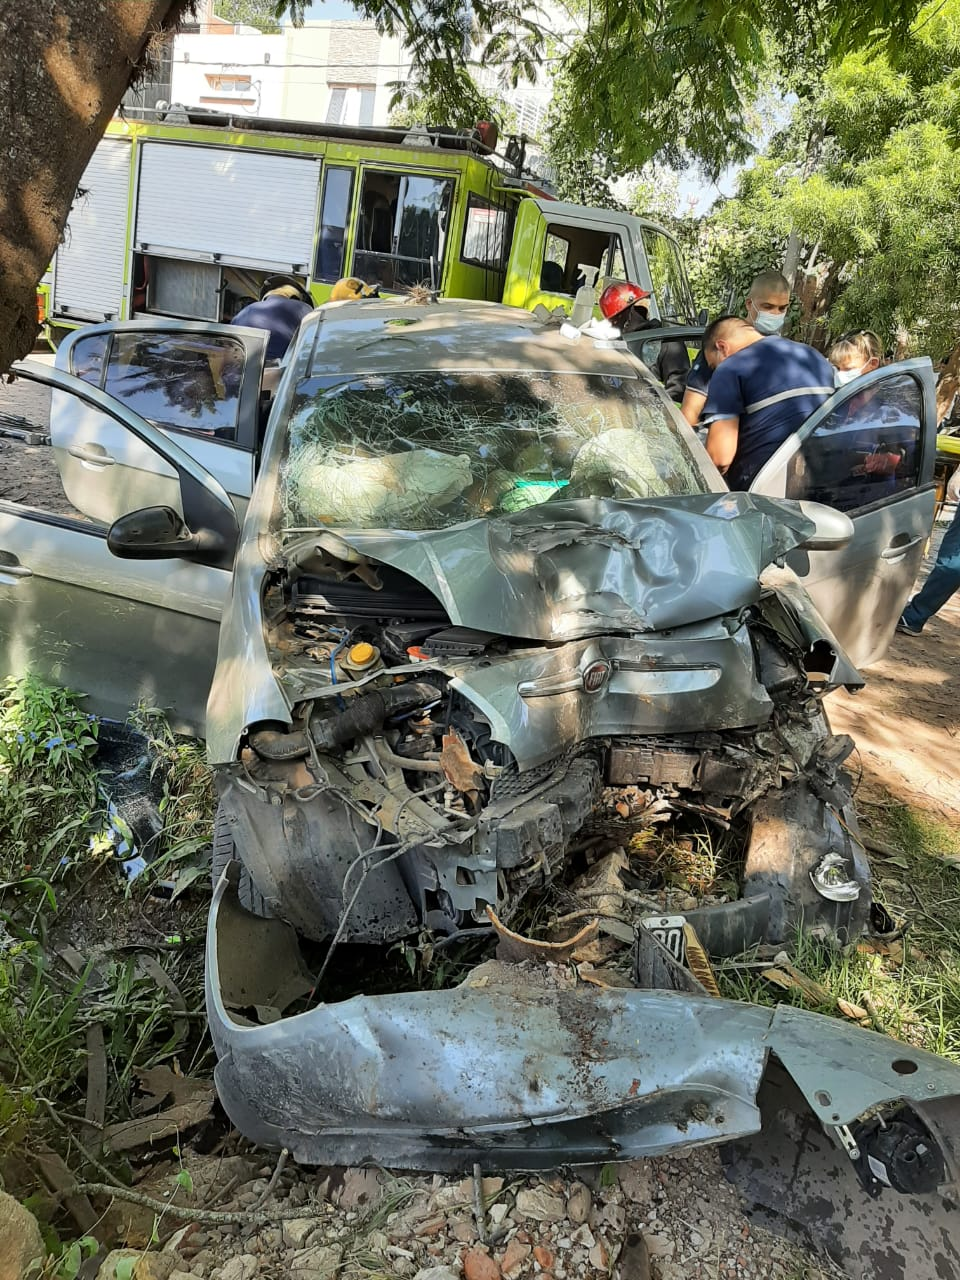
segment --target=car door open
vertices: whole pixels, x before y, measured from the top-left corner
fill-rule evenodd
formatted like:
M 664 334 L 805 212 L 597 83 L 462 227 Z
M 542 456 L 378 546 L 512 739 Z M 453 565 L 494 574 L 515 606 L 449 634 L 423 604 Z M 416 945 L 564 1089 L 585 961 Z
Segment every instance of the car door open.
M 164 432 L 224 486 L 241 516 L 252 490 L 260 432 L 261 391 L 268 334 L 258 329 L 193 322 L 152 319 L 85 327 L 68 336 L 57 351 L 56 365 L 104 391 Z M 76 397 L 53 392 L 49 427 L 64 488 L 74 505 L 92 519 L 108 524 L 130 508 L 128 498 L 135 494 L 135 505 L 159 503 L 175 507 L 175 485 L 170 474 L 156 468 L 156 456 Z
M 221 612 L 230 584 L 238 528 L 234 507 L 224 489 L 171 439 L 93 387 L 57 370 L 27 362 L 13 368 L 18 377 L 81 398 L 87 412 L 107 421 L 121 448 L 136 446 L 149 461 L 163 495 L 175 490 L 175 508 L 162 503 L 131 510 L 146 494 L 142 487 L 125 502 L 126 510 L 110 530 L 83 517 L 60 490 L 52 448 L 40 446 L 49 456 L 49 485 L 36 485 L 30 499 L 0 499 L 0 675 L 32 675 L 85 692 L 92 712 L 123 719 L 140 701 L 166 709 L 173 729 L 203 734 L 206 702 L 215 665 Z M 168 527 L 177 538 L 160 547 L 157 533 Z M 153 548 L 143 545 L 145 534 L 154 538 Z
M 771 496 L 817 501 L 845 512 L 853 520 L 854 538 L 840 551 L 793 551 L 787 559 L 848 654 L 858 666 L 868 665 L 883 655 L 914 582 L 931 529 L 935 503 L 933 477 L 936 429 L 935 382 L 929 358 L 900 362 L 859 378 L 832 396 L 778 449 L 754 480 L 751 491 Z

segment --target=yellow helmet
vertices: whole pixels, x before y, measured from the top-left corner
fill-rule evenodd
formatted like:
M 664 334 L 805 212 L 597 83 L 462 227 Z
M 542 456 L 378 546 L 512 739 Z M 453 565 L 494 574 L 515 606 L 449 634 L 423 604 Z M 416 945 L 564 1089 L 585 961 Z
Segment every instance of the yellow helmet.
M 329 301 L 360 300 L 360 299 L 379 296 L 379 286 L 369 286 L 357 277 L 348 277 L 338 280 L 331 290 Z

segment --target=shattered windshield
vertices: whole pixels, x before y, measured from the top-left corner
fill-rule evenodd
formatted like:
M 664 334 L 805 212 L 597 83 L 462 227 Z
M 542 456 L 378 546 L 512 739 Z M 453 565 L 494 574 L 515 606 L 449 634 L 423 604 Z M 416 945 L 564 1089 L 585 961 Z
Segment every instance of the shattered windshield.
M 709 487 L 663 402 L 642 380 L 606 375 L 554 374 L 526 372 L 434 372 L 318 377 L 301 382 L 293 400 L 280 468 L 278 524 L 288 529 L 322 525 L 417 530 L 438 529 L 479 517 L 507 514 L 559 499 L 594 497 L 637 499 L 705 492 Z

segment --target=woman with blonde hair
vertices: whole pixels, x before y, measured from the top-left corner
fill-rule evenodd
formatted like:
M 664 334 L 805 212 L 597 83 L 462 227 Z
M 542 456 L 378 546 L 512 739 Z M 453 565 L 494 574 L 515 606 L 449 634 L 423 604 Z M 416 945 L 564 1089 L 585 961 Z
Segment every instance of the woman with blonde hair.
M 828 355 L 829 362 L 834 365 L 836 371 L 834 377 L 837 386 L 842 387 L 854 379 L 879 368 L 883 360 L 883 350 L 879 337 L 872 331 L 861 329 L 843 334 L 832 346 Z

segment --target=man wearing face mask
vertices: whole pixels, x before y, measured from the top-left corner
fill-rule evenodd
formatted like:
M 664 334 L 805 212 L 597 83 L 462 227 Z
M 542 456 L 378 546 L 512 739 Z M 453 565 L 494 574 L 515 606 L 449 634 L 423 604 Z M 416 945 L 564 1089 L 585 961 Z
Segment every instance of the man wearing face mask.
M 746 318 L 762 337 L 779 334 L 783 327 L 790 300 L 790 285 L 780 272 L 770 269 L 762 272 L 754 278 L 745 301 Z M 681 409 L 683 416 L 693 427 L 699 422 L 706 401 L 713 369 L 703 349 L 694 361 L 687 379 Z
M 704 336 L 703 350 L 714 370 L 703 414 L 710 422 L 705 448 L 733 491 L 747 489 L 763 465 L 808 416 L 834 392 L 833 368 L 821 354 L 808 345 L 774 336 L 764 337 L 751 325 L 738 317 L 726 316 L 712 322 Z

